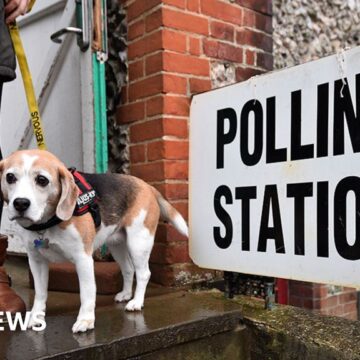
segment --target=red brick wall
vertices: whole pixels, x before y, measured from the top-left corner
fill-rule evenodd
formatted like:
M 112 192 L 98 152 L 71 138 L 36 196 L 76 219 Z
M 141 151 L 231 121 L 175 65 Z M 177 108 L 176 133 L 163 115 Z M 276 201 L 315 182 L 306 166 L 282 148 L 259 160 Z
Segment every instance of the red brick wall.
M 122 0 L 127 10 L 128 32 L 128 83 L 123 92 L 123 103 L 118 110 L 118 122 L 124 124 L 129 124 L 131 173 L 151 183 L 187 218 L 188 200 L 188 120 L 191 94 L 208 90 L 212 87 L 211 75 L 213 62 L 231 63 L 236 69 L 236 80 L 240 81 L 272 68 L 271 7 L 271 0 Z M 199 271 L 190 262 L 187 239 L 177 234 L 175 230 L 164 224 L 160 224 L 151 258 L 152 281 L 168 285 Z
M 357 321 L 358 316 L 357 311 L 357 293 L 352 288 L 340 287 L 336 287 L 327 285 L 315 284 L 306 282 L 294 281 L 289 281 L 289 304 L 295 306 L 316 310 L 325 315 L 339 316 Z

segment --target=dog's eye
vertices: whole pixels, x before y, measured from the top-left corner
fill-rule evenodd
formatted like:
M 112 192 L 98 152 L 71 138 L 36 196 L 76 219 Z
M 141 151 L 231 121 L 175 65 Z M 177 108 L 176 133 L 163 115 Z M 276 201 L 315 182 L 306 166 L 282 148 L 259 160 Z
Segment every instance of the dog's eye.
M 6 174 L 6 180 L 8 184 L 12 184 L 16 182 L 17 179 L 16 178 L 14 174 L 13 173 L 10 173 Z
M 38 175 L 35 180 L 38 185 L 42 187 L 44 187 L 48 185 L 49 181 L 46 177 L 42 175 Z

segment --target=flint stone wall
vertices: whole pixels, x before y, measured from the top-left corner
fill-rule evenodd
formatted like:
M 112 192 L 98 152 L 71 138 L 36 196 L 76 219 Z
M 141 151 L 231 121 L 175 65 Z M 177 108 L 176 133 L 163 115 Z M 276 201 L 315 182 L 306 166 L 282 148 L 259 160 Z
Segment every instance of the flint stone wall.
M 360 31 L 360 0 L 273 0 L 273 27 L 274 53 L 274 68 L 278 69 L 303 63 L 308 61 L 317 59 L 340 51 L 344 49 L 359 45 Z

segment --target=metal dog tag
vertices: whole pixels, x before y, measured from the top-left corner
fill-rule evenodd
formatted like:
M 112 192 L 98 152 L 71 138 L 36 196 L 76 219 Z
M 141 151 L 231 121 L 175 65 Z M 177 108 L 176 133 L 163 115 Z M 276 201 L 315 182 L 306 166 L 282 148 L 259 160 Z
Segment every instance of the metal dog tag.
M 47 238 L 43 239 L 35 239 L 34 242 L 34 247 L 37 249 L 43 248 L 45 249 L 49 248 L 49 239 Z

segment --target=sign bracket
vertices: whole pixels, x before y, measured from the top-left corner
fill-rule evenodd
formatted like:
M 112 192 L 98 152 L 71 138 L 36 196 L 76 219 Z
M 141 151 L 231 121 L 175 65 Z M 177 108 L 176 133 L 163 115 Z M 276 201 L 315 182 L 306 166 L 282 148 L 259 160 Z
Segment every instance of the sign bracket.
M 265 309 L 270 310 L 274 309 L 275 303 L 275 279 L 270 277 L 250 275 L 226 271 L 224 273 L 224 280 L 225 286 L 224 290 L 226 298 L 232 299 L 236 295 L 243 295 L 250 296 L 263 299 L 265 302 Z

